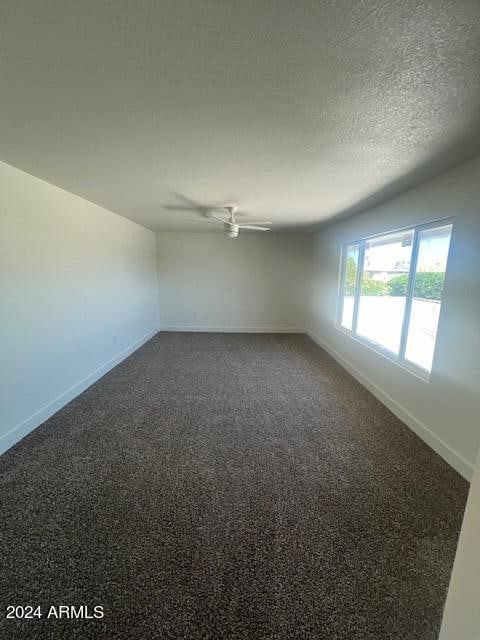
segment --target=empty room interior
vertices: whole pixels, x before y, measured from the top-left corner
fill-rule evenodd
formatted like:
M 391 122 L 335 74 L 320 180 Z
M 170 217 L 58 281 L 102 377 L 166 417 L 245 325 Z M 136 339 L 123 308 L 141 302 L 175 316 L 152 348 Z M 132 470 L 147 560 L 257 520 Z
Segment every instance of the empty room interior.
M 0 0 L 0 638 L 17 639 L 234 640 L 480 640 L 480 205 L 480 5 L 478 0 L 298 0 L 117 0 Z

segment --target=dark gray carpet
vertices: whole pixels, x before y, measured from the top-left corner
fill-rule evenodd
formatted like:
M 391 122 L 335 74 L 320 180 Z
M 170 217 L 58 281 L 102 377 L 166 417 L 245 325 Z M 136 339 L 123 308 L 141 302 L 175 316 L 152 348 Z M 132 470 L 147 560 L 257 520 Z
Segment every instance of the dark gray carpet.
M 306 336 L 229 334 L 166 334 L 157 336 L 0 459 L 2 514 L 0 591 L 3 605 L 41 605 L 45 614 L 51 605 L 104 605 L 104 620 L 31 620 L 20 622 L 0 619 L 1 638 L 212 639 L 346 639 L 434 640 L 437 634 L 468 488 L 466 482 Z

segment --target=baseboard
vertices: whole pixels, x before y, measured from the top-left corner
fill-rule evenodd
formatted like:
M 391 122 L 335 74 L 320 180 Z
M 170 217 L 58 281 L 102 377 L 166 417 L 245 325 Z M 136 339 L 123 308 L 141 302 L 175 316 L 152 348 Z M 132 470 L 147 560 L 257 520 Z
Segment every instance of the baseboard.
M 410 428 L 448 463 L 466 479 L 470 482 L 473 475 L 473 465 L 425 425 L 380 387 L 322 339 L 312 330 L 308 328 L 307 333 L 311 339 L 328 353 L 359 382 L 365 387 L 396 416 Z
M 65 391 L 60 395 L 26 419 L 12 428 L 6 433 L 0 436 L 0 455 L 6 451 L 72 400 L 126 358 L 139 348 L 146 342 L 159 332 L 157 328 L 133 343 L 111 359 L 100 366 L 87 376 Z
M 261 326 L 257 327 L 245 326 L 231 326 L 187 325 L 167 325 L 161 327 L 161 332 L 200 332 L 231 333 L 306 333 L 306 329 L 297 327 L 281 327 Z
M 337 351 L 323 340 L 313 330 L 296 327 L 223 327 L 177 325 L 161 327 L 161 331 L 196 332 L 272 333 L 307 333 L 311 339 L 327 352 L 381 402 L 409 427 L 465 478 L 470 481 L 473 474 L 473 465 L 451 447 L 380 387 L 360 371 Z M 136 341 L 43 407 L 0 437 L 0 455 L 6 451 L 50 417 L 78 395 L 139 348 L 157 333 L 159 329 L 155 329 Z

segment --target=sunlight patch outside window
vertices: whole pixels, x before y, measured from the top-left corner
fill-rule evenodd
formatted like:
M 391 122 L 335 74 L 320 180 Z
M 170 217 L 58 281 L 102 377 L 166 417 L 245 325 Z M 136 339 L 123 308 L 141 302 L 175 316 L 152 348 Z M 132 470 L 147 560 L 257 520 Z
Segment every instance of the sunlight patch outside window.
M 342 256 L 342 273 L 338 320 L 338 325 L 344 330 L 395 359 L 427 373 L 432 369 L 452 227 L 451 223 L 439 222 L 364 239 L 344 245 Z

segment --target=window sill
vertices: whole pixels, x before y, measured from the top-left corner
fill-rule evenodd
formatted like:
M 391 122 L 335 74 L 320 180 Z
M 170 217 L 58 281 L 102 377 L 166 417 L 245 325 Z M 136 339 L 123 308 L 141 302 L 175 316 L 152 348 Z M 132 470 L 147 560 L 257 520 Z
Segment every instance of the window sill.
M 368 348 L 375 353 L 379 355 L 417 378 L 421 381 L 428 384 L 430 381 L 431 373 L 407 361 L 398 359 L 396 355 L 374 342 L 360 336 L 354 334 L 340 325 L 336 324 L 336 329 L 340 332 L 359 344 Z

